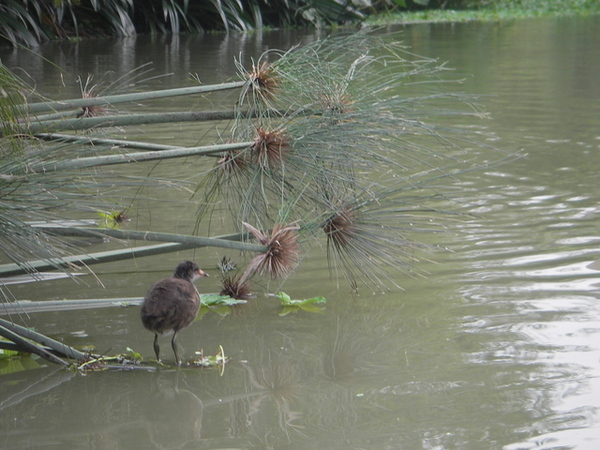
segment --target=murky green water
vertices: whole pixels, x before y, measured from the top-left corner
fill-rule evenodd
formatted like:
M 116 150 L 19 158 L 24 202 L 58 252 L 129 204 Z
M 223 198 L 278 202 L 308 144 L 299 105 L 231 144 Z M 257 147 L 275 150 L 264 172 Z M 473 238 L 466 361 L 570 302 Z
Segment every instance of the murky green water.
M 326 295 L 328 309 L 322 314 L 296 313 L 280 318 L 277 300 L 261 297 L 223 317 L 211 312 L 179 336 L 187 356 L 201 347 L 212 354 L 220 344 L 233 359 L 221 376 L 217 369 L 75 374 L 44 366 L 0 377 L 0 445 L 4 448 L 331 448 L 468 449 L 597 448 L 600 443 L 597 408 L 600 403 L 600 336 L 598 199 L 600 195 L 596 174 L 600 168 L 600 17 L 591 18 L 411 26 L 403 29 L 403 39 L 416 53 L 440 58 L 465 77 L 464 92 L 480 94 L 493 119 L 475 122 L 492 145 L 512 151 L 521 150 L 528 156 L 488 170 L 465 174 L 453 184 L 459 191 L 454 209 L 472 214 L 462 221 L 447 222 L 448 233 L 429 238 L 452 251 L 435 251 L 430 256 L 437 264 L 424 263 L 428 278 L 400 280 L 405 292 L 353 297 L 345 287 L 337 290 L 329 278 L 320 250 L 312 251 L 284 288 L 296 298 Z M 316 37 L 310 32 L 272 32 L 263 34 L 85 42 L 78 45 L 48 45 L 39 51 L 72 74 L 124 73 L 152 60 L 155 73 L 173 72 L 174 76 L 148 83 L 153 86 L 182 86 L 189 73 L 199 73 L 204 82 L 218 82 L 235 75 L 234 56 L 257 56 L 268 48 L 285 48 Z M 214 249 L 95 266 L 105 289 L 89 278 L 10 286 L 18 299 L 127 297 L 143 295 L 152 281 L 169 273 L 177 262 L 190 256 L 210 267 L 222 255 Z M 142 328 L 136 308 L 31 315 L 13 318 L 72 345 L 93 345 L 99 352 L 118 353 L 130 347 L 152 358 L 151 335 Z M 1 55 L 8 67 L 21 67 L 35 79 L 43 93 L 76 94 L 71 82 L 64 87 L 56 69 L 21 51 Z M 139 222 L 160 231 L 188 230 L 193 218 L 183 199 L 171 193 L 172 203 L 163 210 L 139 210 Z M 186 125 L 157 131 L 158 139 L 191 145 L 201 138 Z M 217 289 L 214 279 L 202 280 L 199 288 L 209 291 Z M 166 172 L 180 170 L 172 163 L 162 165 Z M 160 107 L 177 109 L 176 100 Z

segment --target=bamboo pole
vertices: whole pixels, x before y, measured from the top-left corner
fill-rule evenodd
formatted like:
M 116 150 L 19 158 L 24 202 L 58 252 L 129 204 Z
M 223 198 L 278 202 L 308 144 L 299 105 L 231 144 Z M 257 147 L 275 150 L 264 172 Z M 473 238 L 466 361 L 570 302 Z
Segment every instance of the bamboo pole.
M 169 159 L 182 157 L 211 155 L 233 150 L 239 150 L 248 148 L 254 144 L 254 142 L 249 141 L 245 142 L 195 147 L 171 147 L 170 149 L 107 155 L 80 158 L 58 161 L 48 161 L 42 162 L 33 166 L 34 170 L 49 172 L 80 169 L 89 167 L 102 166 L 148 161 Z
M 45 349 L 23 338 L 16 333 L 13 332 L 2 326 L 0 326 L 0 335 L 16 344 L 20 350 L 35 354 L 52 363 L 66 366 L 68 363 Z
M 65 344 L 29 329 L 13 323 L 4 319 L 0 319 L 0 326 L 19 336 L 36 342 L 44 346 L 46 346 L 70 359 L 74 359 L 80 361 L 86 357 L 85 353 L 79 351 Z M 8 338 L 14 342 L 17 342 L 10 338 Z
M 0 349 L 12 351 L 17 352 L 26 352 L 30 353 L 25 349 L 17 344 L 11 341 L 4 340 L 0 340 Z M 53 350 L 51 348 L 47 347 L 39 346 L 43 349 L 53 354 Z
M 0 325 L 0 335 L 13 342 L 24 351 L 35 354 L 52 363 L 67 366 L 68 363 L 45 349 L 25 339 L 18 334 Z
M 34 135 L 35 138 L 51 141 L 54 140 L 59 140 L 65 142 L 71 142 L 80 144 L 95 145 L 103 145 L 120 147 L 125 148 L 133 148 L 149 150 L 169 150 L 184 147 L 144 142 L 94 137 L 90 136 L 74 135 L 55 133 L 39 133 Z
M 185 243 L 166 243 L 148 246 L 92 253 L 83 255 L 70 256 L 61 258 L 29 261 L 26 266 L 13 263 L 0 265 L 0 277 L 4 277 L 28 274 L 34 271 L 40 272 L 46 270 L 53 270 L 59 267 L 72 267 L 76 265 L 90 265 L 107 262 L 111 262 L 178 251 L 207 246 L 205 240 Z M 214 238 L 220 240 L 238 241 L 242 239 L 245 234 L 239 233 L 237 234 L 227 235 Z M 52 227 L 44 227 L 44 231 L 51 233 L 58 227 L 50 226 Z M 98 236 L 98 234 L 92 233 L 85 233 L 78 236 Z M 266 249 L 266 247 L 256 246 L 261 248 Z
M 196 246 L 206 246 L 233 249 L 241 251 L 252 251 L 261 253 L 267 251 L 269 247 L 258 244 L 253 244 L 215 237 L 206 237 L 147 231 L 124 230 L 105 228 L 88 228 L 66 227 L 55 226 L 51 227 L 44 227 L 39 227 L 42 231 L 56 235 L 81 237 L 102 236 L 107 236 L 119 239 L 166 242 L 177 243 Z
M 56 300 L 34 301 L 25 301 L 25 300 L 9 302 L 3 302 L 0 306 L 0 315 L 25 314 L 53 311 L 64 311 L 94 309 L 112 307 L 139 306 L 144 301 L 143 297 L 130 297 L 128 298 L 87 299 L 85 300 Z
M 71 256 L 67 256 L 60 258 L 28 261 L 25 266 L 14 263 L 4 264 L 0 265 L 0 277 L 5 277 L 29 274 L 33 272 L 39 272 L 47 270 L 54 270 L 60 267 L 64 267 L 73 268 L 79 265 L 83 265 L 87 266 L 105 262 L 110 262 L 176 251 L 194 248 L 194 246 L 181 244 L 161 244 L 163 245 L 150 246 L 138 248 L 130 248 L 122 250 L 114 251 L 97 252 L 83 255 Z
M 107 96 L 72 99 L 52 101 L 28 104 L 19 105 L 18 110 L 24 113 L 37 113 L 49 111 L 57 111 L 94 106 L 154 99 L 211 92 L 222 90 L 226 90 L 239 88 L 245 85 L 247 81 L 239 81 L 210 85 L 204 85 L 145 92 L 121 94 Z
M 33 134 L 55 130 L 86 130 L 95 128 L 124 126 L 182 122 L 232 120 L 237 117 L 237 113 L 232 110 L 219 110 L 215 111 L 200 111 L 172 112 L 118 115 L 111 115 L 95 117 L 87 117 L 23 123 L 23 131 L 29 133 Z

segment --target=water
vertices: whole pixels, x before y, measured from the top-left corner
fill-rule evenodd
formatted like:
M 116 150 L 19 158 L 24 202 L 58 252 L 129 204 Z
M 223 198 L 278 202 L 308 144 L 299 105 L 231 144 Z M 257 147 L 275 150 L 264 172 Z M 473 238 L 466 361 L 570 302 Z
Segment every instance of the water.
M 33 368 L 1 376 L 0 441 L 3 448 L 297 448 L 504 449 L 597 448 L 600 442 L 597 407 L 600 403 L 600 345 L 598 191 L 600 136 L 600 54 L 600 17 L 460 24 L 414 25 L 402 29 L 403 39 L 417 53 L 440 58 L 465 78 L 464 92 L 480 94 L 493 119 L 476 122 L 490 143 L 511 152 L 521 150 L 526 156 L 506 164 L 462 175 L 453 185 L 460 190 L 453 208 L 470 214 L 465 220 L 447 222 L 448 232 L 431 238 L 443 249 L 429 255 L 437 264 L 422 263 L 428 277 L 401 280 L 405 292 L 354 297 L 343 285 L 338 291 L 329 279 L 319 251 L 312 251 L 284 289 L 296 298 L 327 296 L 327 310 L 321 314 L 298 313 L 280 317 L 278 301 L 262 296 L 225 317 L 211 312 L 179 336 L 187 356 L 201 348 L 212 354 L 220 344 L 233 359 L 221 376 L 217 369 L 76 374 L 17 360 Z M 222 81 L 235 73 L 233 58 L 241 54 L 246 61 L 270 47 L 283 48 L 315 38 L 311 31 L 241 35 L 96 41 L 45 46 L 41 52 L 73 74 L 125 72 L 151 60 L 156 73 L 174 72 L 174 76 L 149 82 L 150 86 L 182 86 L 189 73 L 199 73 L 205 83 Z M 177 262 L 190 256 L 209 265 L 222 254 L 215 249 L 95 266 L 104 288 L 90 278 L 51 281 L 10 287 L 18 299 L 87 298 L 143 295 L 151 282 L 169 273 Z M 90 346 L 103 353 L 119 353 L 130 347 L 152 358 L 151 336 L 141 327 L 136 307 L 77 312 L 32 314 L 24 323 L 74 346 Z M 77 93 L 70 83 L 62 84 L 56 69 L 20 51 L 2 55 L 3 64 L 27 70 L 44 93 Z M 192 219 L 182 212 L 179 196 L 170 194 L 173 204 L 160 211 L 142 209 L 140 222 L 160 231 L 186 230 Z M 189 145 L 200 139 L 186 126 L 156 131 L 159 140 L 182 139 Z M 216 290 L 215 278 L 201 281 L 201 290 Z

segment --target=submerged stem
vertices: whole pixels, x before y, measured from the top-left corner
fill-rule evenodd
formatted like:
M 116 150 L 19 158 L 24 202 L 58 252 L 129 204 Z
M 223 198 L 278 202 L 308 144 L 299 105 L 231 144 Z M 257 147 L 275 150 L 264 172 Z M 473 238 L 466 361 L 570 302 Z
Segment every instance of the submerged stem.
M 69 364 L 68 363 L 45 349 L 25 339 L 18 334 L 0 325 L 0 335 L 13 342 L 17 345 L 20 350 L 35 354 L 52 363 L 53 363 L 65 366 Z
M 15 324 L 4 319 L 0 319 L 0 327 L 22 338 L 30 339 L 42 345 L 46 346 L 70 359 L 82 360 L 85 358 L 85 354 L 67 345 L 24 327 Z M 64 365 L 68 365 L 64 361 L 60 360 Z M 14 342 L 16 342 L 12 338 L 8 338 Z M 20 345 L 20 341 L 16 343 Z M 52 358 L 56 358 L 53 354 Z

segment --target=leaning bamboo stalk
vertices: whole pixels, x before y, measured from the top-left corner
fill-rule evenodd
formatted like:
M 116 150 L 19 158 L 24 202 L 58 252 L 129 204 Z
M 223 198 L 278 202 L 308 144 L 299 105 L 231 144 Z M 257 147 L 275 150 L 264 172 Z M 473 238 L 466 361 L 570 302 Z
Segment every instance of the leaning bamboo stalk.
M 0 326 L 5 328 L 18 335 L 36 342 L 44 346 L 46 346 L 70 359 L 82 360 L 86 357 L 85 353 L 79 351 L 65 344 L 29 329 L 13 323 L 4 319 L 0 319 Z
M 81 112 L 81 110 L 65 110 L 67 111 L 56 112 L 58 113 L 47 114 L 35 116 L 35 121 L 40 122 L 48 121 L 65 119 L 72 118 Z M 22 123 L 29 122 L 33 121 L 31 117 L 21 118 L 20 121 Z
M 221 153 L 226 151 L 243 149 L 252 146 L 253 142 L 244 142 L 228 144 L 220 144 L 208 146 L 194 147 L 173 147 L 169 150 L 164 150 L 107 155 L 88 157 L 59 161 L 45 161 L 33 166 L 34 170 L 49 172 L 65 170 L 72 170 L 90 167 L 158 160 L 162 160 L 181 157 L 211 155 Z
M 27 351 L 17 344 L 11 341 L 4 340 L 0 340 L 0 349 L 5 350 L 7 350 L 16 352 L 20 352 Z M 51 353 L 54 351 L 50 348 L 41 346 L 41 348 Z
M 0 265 L 0 277 L 4 277 L 28 274 L 34 271 L 40 272 L 46 270 L 54 270 L 58 267 L 73 267 L 73 265 L 91 265 L 106 262 L 111 262 L 167 253 L 206 246 L 197 242 L 195 243 L 166 243 L 148 246 L 92 253 L 83 255 L 70 256 L 61 258 L 56 258 L 49 260 L 36 260 L 27 262 L 26 266 L 13 263 Z M 237 234 L 228 235 L 217 237 L 223 240 L 238 241 L 242 239 L 245 234 L 239 233 Z M 47 232 L 51 232 L 55 227 L 46 229 Z
M 61 100 L 19 105 L 19 112 L 37 113 L 49 111 L 58 111 L 62 110 L 120 103 L 146 100 L 202 93 L 240 88 L 246 84 L 246 81 L 239 81 L 210 85 L 204 85 L 144 92 L 112 95 L 108 96 Z
M 131 297 L 127 298 L 88 299 L 84 300 L 56 300 L 34 301 L 16 301 L 4 303 L 0 306 L 0 315 L 21 314 L 26 314 L 42 312 L 49 312 L 93 309 L 113 307 L 138 306 L 143 302 L 143 297 Z
M 23 350 L 35 354 L 52 363 L 67 366 L 68 363 L 50 352 L 24 338 L 19 334 L 4 326 L 0 325 L 0 335 L 13 342 L 19 346 Z M 6 322 L 10 324 L 11 323 L 0 319 L 1 322 Z
M 23 131 L 33 134 L 56 130 L 86 130 L 95 128 L 110 127 L 117 127 L 137 125 L 167 123 L 193 122 L 198 121 L 209 121 L 232 120 L 237 117 L 237 113 L 232 110 L 218 110 L 216 111 L 192 111 L 182 112 L 111 115 L 95 117 L 88 117 L 43 121 L 27 123 L 23 123 Z
M 121 239 L 149 241 L 169 242 L 199 246 L 206 246 L 231 249 L 241 251 L 266 252 L 269 248 L 264 245 L 254 244 L 218 238 L 184 235 L 170 233 L 146 231 L 124 230 L 104 228 L 52 227 L 38 227 L 43 231 L 56 235 L 76 237 L 106 236 Z
M 51 141 L 58 141 L 75 143 L 84 145 L 113 146 L 124 148 L 134 148 L 148 150 L 169 150 L 184 147 L 146 142 L 105 138 L 101 138 L 90 136 L 72 135 L 56 133 L 39 133 L 34 135 L 35 138 Z

